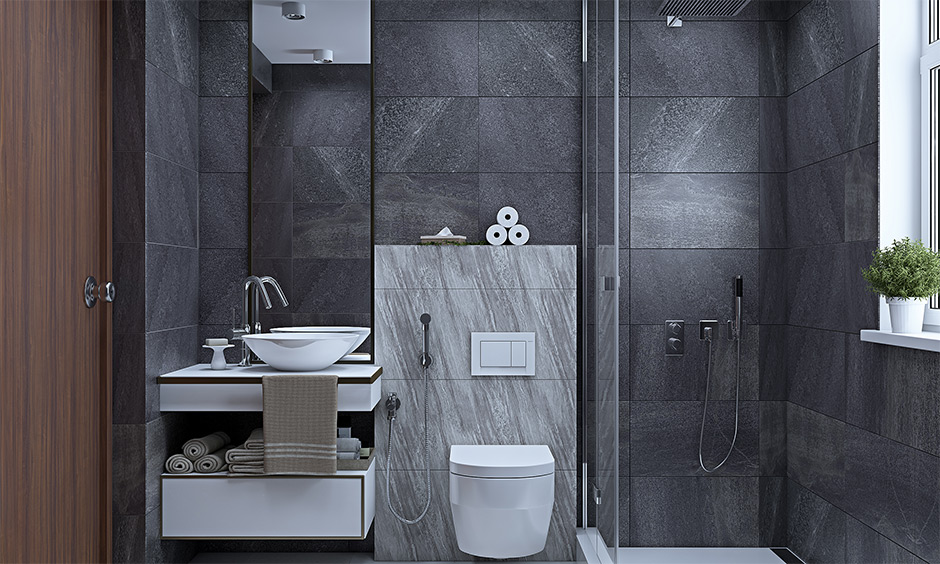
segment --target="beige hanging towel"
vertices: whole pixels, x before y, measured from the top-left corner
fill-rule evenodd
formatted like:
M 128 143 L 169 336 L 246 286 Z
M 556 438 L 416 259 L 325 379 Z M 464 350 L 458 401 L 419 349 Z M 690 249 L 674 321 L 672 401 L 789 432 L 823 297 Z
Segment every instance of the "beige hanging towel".
M 336 474 L 337 387 L 338 381 L 337 376 L 315 375 L 278 374 L 263 376 L 264 474 Z

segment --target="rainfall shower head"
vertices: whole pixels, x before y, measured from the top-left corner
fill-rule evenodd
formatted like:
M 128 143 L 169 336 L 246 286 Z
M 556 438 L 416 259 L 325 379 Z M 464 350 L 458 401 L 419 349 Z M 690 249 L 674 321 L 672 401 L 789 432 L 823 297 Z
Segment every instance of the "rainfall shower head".
M 669 18 L 696 17 L 733 17 L 738 15 L 752 0 L 664 0 L 656 14 Z

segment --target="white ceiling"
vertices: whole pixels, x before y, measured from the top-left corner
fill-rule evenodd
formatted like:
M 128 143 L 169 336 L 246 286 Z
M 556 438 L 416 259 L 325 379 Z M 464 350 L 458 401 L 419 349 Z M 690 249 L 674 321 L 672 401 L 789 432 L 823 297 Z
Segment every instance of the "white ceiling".
M 253 42 L 273 64 L 313 64 L 312 49 L 331 49 L 334 54 L 334 64 L 370 64 L 370 50 L 371 29 L 370 0 L 304 0 L 306 17 L 303 21 L 288 21 L 281 16 L 281 0 L 253 0 Z

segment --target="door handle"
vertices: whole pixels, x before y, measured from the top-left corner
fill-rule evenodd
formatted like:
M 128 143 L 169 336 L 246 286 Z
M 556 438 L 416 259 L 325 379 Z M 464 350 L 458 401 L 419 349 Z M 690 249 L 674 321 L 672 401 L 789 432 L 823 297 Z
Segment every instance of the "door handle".
M 107 282 L 99 286 L 98 291 L 98 296 L 102 301 L 110 303 L 114 302 L 115 297 L 116 293 L 116 289 L 115 285 L 111 282 Z
M 105 302 L 111 303 L 115 300 L 116 288 L 112 282 L 105 283 L 98 286 L 97 280 L 92 276 L 88 276 L 84 284 L 84 299 L 86 307 L 90 308 L 94 307 L 99 299 Z

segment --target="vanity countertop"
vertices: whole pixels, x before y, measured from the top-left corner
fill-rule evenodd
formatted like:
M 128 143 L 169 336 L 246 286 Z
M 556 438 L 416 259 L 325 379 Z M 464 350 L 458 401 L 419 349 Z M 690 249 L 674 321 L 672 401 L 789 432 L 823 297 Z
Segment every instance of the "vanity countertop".
M 248 367 L 231 366 L 226 370 L 212 370 L 208 364 L 200 364 L 159 376 L 158 381 L 160 388 L 160 407 L 162 412 L 195 411 L 205 412 L 218 411 L 263 411 L 262 376 L 272 374 L 334 375 L 338 377 L 337 403 L 338 411 L 371 411 L 380 400 L 382 384 L 381 379 L 382 367 L 374 364 L 336 364 L 324 370 L 298 373 L 281 372 L 262 364 Z
M 198 364 L 159 376 L 159 384 L 260 384 L 262 376 L 274 374 L 288 374 L 262 364 L 245 367 L 232 365 L 225 370 L 212 370 L 209 364 Z M 374 364 L 336 364 L 323 370 L 307 372 L 296 374 L 323 375 L 337 375 L 340 384 L 370 384 L 376 381 L 382 373 L 382 367 Z

